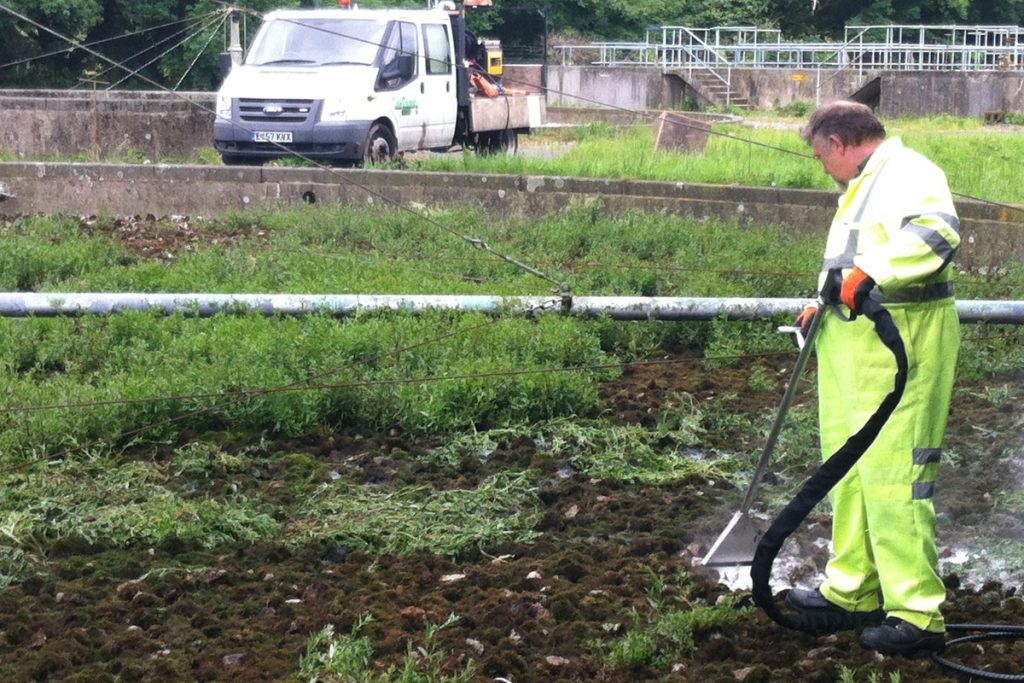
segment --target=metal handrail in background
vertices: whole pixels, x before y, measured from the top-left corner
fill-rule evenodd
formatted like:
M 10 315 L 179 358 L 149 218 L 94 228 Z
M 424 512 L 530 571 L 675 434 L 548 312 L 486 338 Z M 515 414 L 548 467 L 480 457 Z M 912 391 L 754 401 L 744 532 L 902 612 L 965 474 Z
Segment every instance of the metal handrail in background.
M 850 25 L 845 28 L 843 42 L 815 41 L 786 41 L 778 30 L 753 27 L 725 27 L 695 28 L 680 26 L 658 26 L 648 29 L 643 42 L 598 42 L 582 45 L 557 45 L 553 48 L 562 54 L 562 65 L 574 64 L 573 56 L 588 51 L 597 58 L 587 63 L 603 66 L 640 65 L 674 69 L 697 67 L 718 72 L 716 77 L 728 84 L 728 72 L 734 68 L 786 68 L 790 69 L 853 68 L 861 70 L 936 71 L 994 71 L 1024 68 L 1024 28 L 1016 26 Z

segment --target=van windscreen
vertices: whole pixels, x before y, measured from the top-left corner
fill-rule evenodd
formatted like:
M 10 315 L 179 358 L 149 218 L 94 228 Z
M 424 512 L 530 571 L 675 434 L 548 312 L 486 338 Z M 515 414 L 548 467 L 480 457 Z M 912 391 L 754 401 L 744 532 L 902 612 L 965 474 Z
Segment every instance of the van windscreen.
M 263 25 L 245 60 L 245 64 L 257 66 L 278 65 L 372 64 L 381 45 L 387 22 L 368 19 L 279 19 L 269 21 Z

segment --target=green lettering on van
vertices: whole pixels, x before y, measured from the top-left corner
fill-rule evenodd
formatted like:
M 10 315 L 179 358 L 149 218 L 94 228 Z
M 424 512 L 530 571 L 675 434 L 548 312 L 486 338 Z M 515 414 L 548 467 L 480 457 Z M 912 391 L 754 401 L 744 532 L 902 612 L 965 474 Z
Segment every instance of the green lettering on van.
M 403 98 L 395 101 L 395 110 L 400 110 L 403 116 L 408 115 L 414 110 L 418 109 L 418 104 L 415 99 Z

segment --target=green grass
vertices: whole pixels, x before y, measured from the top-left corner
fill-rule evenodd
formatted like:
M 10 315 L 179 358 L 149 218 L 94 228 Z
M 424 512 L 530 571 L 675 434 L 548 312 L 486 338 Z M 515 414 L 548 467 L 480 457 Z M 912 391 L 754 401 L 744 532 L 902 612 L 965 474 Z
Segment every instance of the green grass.
M 213 489 L 202 494 L 188 493 L 182 486 L 178 474 L 154 462 L 126 461 L 106 449 L 87 452 L 78 458 L 3 471 L 0 480 L 0 585 L 19 577 L 45 557 L 46 549 L 56 542 L 72 539 L 106 548 L 158 545 L 172 538 L 197 547 L 212 548 L 274 537 L 282 527 L 265 509 L 241 493 Z
M 523 472 L 508 472 L 448 492 L 427 487 L 377 486 L 327 476 L 328 465 L 300 452 L 269 453 L 259 446 L 263 439 L 321 436 L 339 430 L 438 436 L 441 445 L 422 459 L 443 465 L 488 455 L 522 437 L 533 439 L 545 457 L 557 458 L 592 477 L 661 486 L 692 476 L 743 479 L 774 416 L 741 412 L 739 397 L 723 394 L 702 403 L 684 392 L 668 398 L 647 427 L 614 423 L 602 416 L 601 383 L 617 377 L 619 360 L 648 359 L 657 349 L 703 351 L 706 372 L 737 371 L 736 357 L 752 353 L 795 354 L 787 339 L 773 331 L 782 320 L 749 322 L 647 323 L 450 313 L 363 313 L 342 320 L 319 314 L 300 318 L 222 315 L 207 319 L 131 312 L 108 316 L 0 320 L 0 585 L 45 565 L 47 549 L 64 538 L 133 549 L 174 539 L 202 549 L 263 541 L 300 545 L 334 543 L 375 553 L 436 552 L 456 558 L 501 542 L 530 542 L 538 514 L 536 483 Z M 791 238 L 779 227 L 753 228 L 662 214 L 607 214 L 599 202 L 583 202 L 530 220 L 491 216 L 472 210 L 430 212 L 430 221 L 402 211 L 338 208 L 237 214 L 191 224 L 199 239 L 171 259 L 153 260 L 132 251 L 118 237 L 126 227 L 156 234 L 178 226 L 145 223 L 132 227 L 108 218 L 16 217 L 0 226 L 0 277 L 4 289 L 34 291 L 155 291 L 548 294 L 551 284 L 480 252 L 430 223 L 434 219 L 461 234 L 474 235 L 571 285 L 576 294 L 708 296 L 810 296 L 822 250 L 819 237 Z M 961 376 L 984 379 L 994 372 L 1019 373 L 1024 357 L 1017 327 L 965 326 Z M 777 462 L 797 467 L 818 460 L 814 411 L 810 404 L 793 407 L 779 445 Z M 746 392 L 779 391 L 771 354 L 746 378 Z M 282 467 L 280 492 L 250 482 L 246 491 L 223 484 L 263 479 L 252 472 Z M 965 277 L 962 291 L 1013 296 L 1012 281 L 981 288 Z M 646 620 L 639 632 L 657 643 L 665 634 Z M 1010 265 L 1005 278 L 1021 277 L 1021 267 Z M 643 645 L 640 635 L 620 656 Z M 1011 400 L 994 388 L 991 400 Z
M 677 573 L 669 578 L 650 571 L 651 585 L 647 591 L 647 608 L 632 608 L 627 616 L 632 623 L 625 636 L 611 643 L 606 656 L 607 663 L 614 669 L 636 670 L 647 669 L 667 669 L 674 663 L 692 656 L 696 649 L 696 639 L 738 622 L 745 618 L 747 609 L 738 607 L 736 599 L 731 596 L 716 605 L 710 605 L 690 597 L 688 593 L 689 578 L 684 574 Z
M 755 128 L 738 124 L 717 124 L 703 154 L 680 154 L 653 150 L 654 124 L 582 137 L 569 152 L 552 160 L 520 155 L 515 157 L 480 158 L 470 154 L 433 157 L 416 164 L 417 169 L 624 178 L 703 183 L 830 189 L 834 186 L 799 137 L 798 127 L 806 118 L 793 118 L 782 130 L 770 126 Z M 983 127 L 980 119 L 939 116 L 885 121 L 889 134 L 902 136 L 906 144 L 928 156 L 946 171 L 953 192 L 1000 201 L 1024 201 L 1024 191 L 1016 179 L 1024 142 L 1021 136 L 991 131 Z
M 453 614 L 442 624 L 427 623 L 422 645 L 416 645 L 410 640 L 402 666 L 391 665 L 387 671 L 378 673 L 373 670 L 373 645 L 370 638 L 360 634 L 365 626 L 373 621 L 372 615 L 366 614 L 357 620 L 348 634 L 336 635 L 330 623 L 307 640 L 306 653 L 300 657 L 298 678 L 305 683 L 468 683 L 474 679 L 475 671 L 472 660 L 451 675 L 442 672 L 446 652 L 438 648 L 435 641 L 439 632 L 459 622 L 458 617 Z
M 750 353 L 792 353 L 788 341 L 773 328 L 789 321 L 662 323 L 568 320 L 545 314 L 534 320 L 450 314 L 363 314 L 341 321 L 324 316 L 284 319 L 247 315 L 208 319 L 130 313 L 107 317 L 0 320 L 0 380 L 6 388 L 0 408 L 2 459 L 32 459 L 98 440 L 120 444 L 173 438 L 184 430 L 264 430 L 285 435 L 348 424 L 426 432 L 441 430 L 489 429 L 560 417 L 593 417 L 599 409 L 596 383 L 613 375 L 614 369 L 571 369 L 648 356 L 658 348 L 703 348 L 711 370 Z M 234 291 L 537 294 L 551 285 L 480 252 L 407 213 L 343 208 L 232 215 L 194 228 L 209 240 L 169 261 L 150 261 L 125 250 L 108 218 L 84 226 L 68 218 L 22 217 L 0 228 L 0 275 L 7 289 L 73 291 Z M 608 216 L 596 205 L 571 206 L 535 220 L 495 220 L 471 211 L 438 213 L 435 218 L 490 242 L 572 284 L 578 294 L 694 296 L 810 296 L 821 248 L 817 238 L 785 239 L 780 228 L 749 229 L 718 222 L 632 212 Z M 993 372 L 1016 372 L 1024 363 L 1017 327 L 965 326 L 961 374 L 980 379 Z M 695 420 L 710 431 L 729 416 L 707 413 Z M 751 391 L 769 390 L 771 378 L 763 372 L 751 377 Z M 227 247 L 211 238 L 226 233 L 246 235 Z M 973 278 L 964 277 L 961 290 L 971 297 Z M 767 266 L 785 262 L 788 273 L 775 273 Z M 1010 267 L 1007 278 L 1020 276 L 1021 268 Z M 316 389 L 290 390 L 310 384 L 327 385 Z M 33 408 L 84 403 L 63 409 Z M 600 472 L 616 466 L 589 464 Z M 146 432 L 117 439 L 142 427 Z
M 540 517 L 540 506 L 530 474 L 510 472 L 493 477 L 474 489 L 455 489 L 439 491 L 424 487 L 405 487 L 394 490 L 379 490 L 369 487 L 336 482 L 322 485 L 295 511 L 286 531 L 291 541 L 301 545 L 326 541 L 369 552 L 400 554 L 425 551 L 455 558 L 471 550 L 507 542 L 528 543 L 538 535 L 533 529 Z
M 429 455 L 432 461 L 453 465 L 468 457 L 485 462 L 494 452 L 523 438 L 531 440 L 550 458 L 567 461 L 574 470 L 604 479 L 615 479 L 632 483 L 663 484 L 694 476 L 708 478 L 729 476 L 735 467 L 729 457 L 699 447 L 704 430 L 701 426 L 701 411 L 690 396 L 682 395 L 662 410 L 657 428 L 648 430 L 636 425 L 617 425 L 605 420 L 585 420 L 578 418 L 562 418 L 501 429 L 460 433 Z

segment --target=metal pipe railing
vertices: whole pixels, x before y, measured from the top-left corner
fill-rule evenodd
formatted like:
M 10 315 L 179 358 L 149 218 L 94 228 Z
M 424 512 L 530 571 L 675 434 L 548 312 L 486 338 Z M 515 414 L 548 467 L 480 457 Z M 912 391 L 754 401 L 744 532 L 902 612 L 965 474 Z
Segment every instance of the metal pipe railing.
M 585 296 L 563 297 L 476 295 L 412 295 L 352 294 L 330 295 L 180 293 L 33 293 L 9 292 L 0 294 L 0 317 L 46 317 L 113 314 L 126 311 L 139 311 L 205 317 L 221 314 L 251 314 L 293 316 L 319 313 L 343 317 L 362 311 L 398 311 L 415 314 L 436 310 L 522 315 L 548 311 L 584 318 L 608 317 L 615 320 L 634 321 L 694 321 L 719 319 L 738 320 L 768 319 L 783 314 L 796 315 L 813 300 L 801 298 L 670 297 Z M 956 303 L 961 321 L 1012 324 L 1024 324 L 1024 301 L 1006 300 L 963 300 Z

